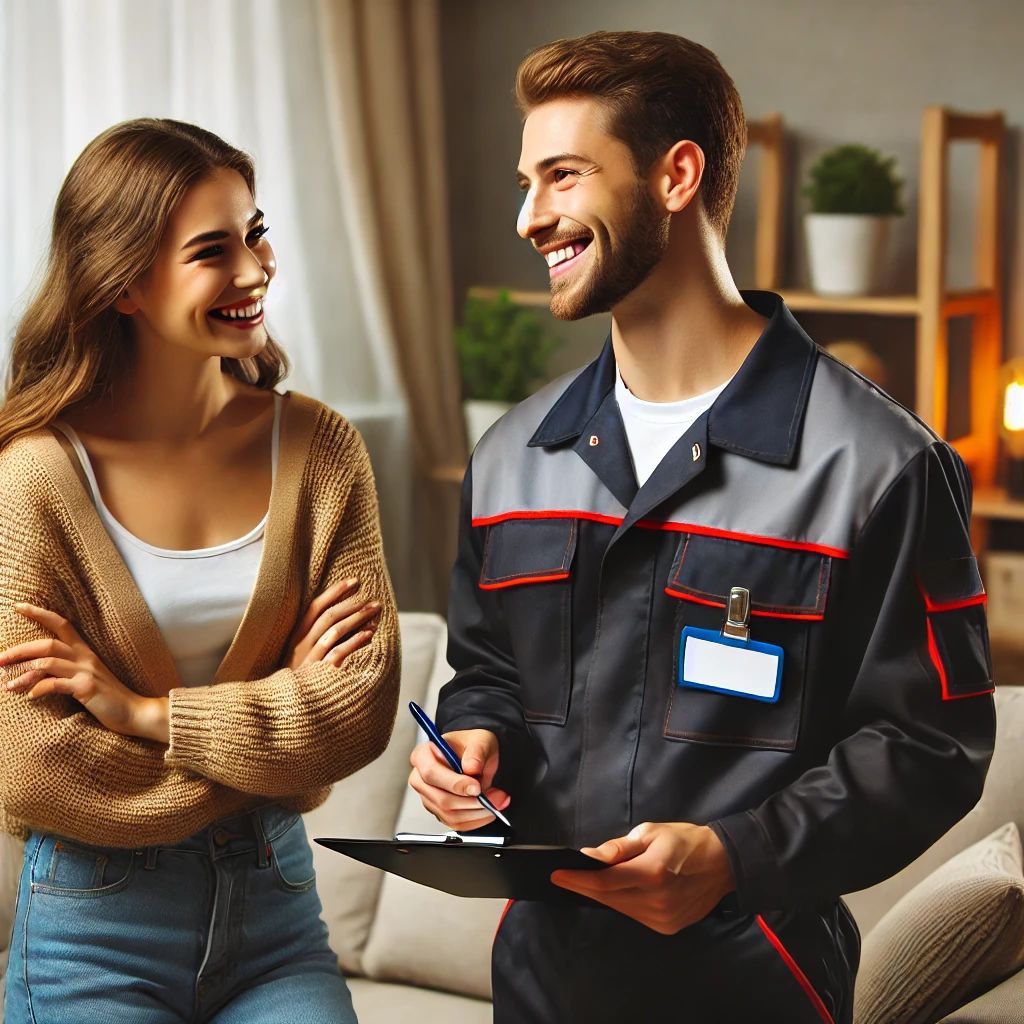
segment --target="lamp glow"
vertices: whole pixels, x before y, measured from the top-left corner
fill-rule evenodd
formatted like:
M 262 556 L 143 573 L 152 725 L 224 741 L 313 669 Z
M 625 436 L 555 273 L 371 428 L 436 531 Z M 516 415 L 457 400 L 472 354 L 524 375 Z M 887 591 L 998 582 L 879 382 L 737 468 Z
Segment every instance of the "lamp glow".
M 1004 404 L 1003 421 L 1004 429 L 1011 432 L 1024 431 L 1024 383 L 1012 380 L 1006 387 Z

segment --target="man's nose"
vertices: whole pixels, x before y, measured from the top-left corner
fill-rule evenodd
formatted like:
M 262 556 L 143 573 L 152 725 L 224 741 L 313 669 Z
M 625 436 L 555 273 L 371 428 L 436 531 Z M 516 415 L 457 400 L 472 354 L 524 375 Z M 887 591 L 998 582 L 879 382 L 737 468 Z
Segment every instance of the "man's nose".
M 530 190 L 526 195 L 517 220 L 517 233 L 524 239 L 528 239 L 537 233 L 555 226 L 558 221 L 558 216 L 546 208 L 534 190 Z

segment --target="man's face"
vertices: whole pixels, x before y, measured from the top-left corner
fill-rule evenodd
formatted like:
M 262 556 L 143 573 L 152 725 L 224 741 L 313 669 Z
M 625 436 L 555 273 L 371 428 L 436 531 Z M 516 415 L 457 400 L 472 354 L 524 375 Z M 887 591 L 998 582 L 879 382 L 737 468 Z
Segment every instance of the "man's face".
M 532 243 L 548 264 L 552 315 L 570 321 L 610 310 L 642 283 L 661 259 L 668 244 L 669 215 L 655 203 L 645 180 L 639 178 L 628 146 L 605 131 L 606 110 L 597 99 L 569 98 L 547 102 L 533 109 L 525 120 L 518 178 L 525 197 L 517 225 L 518 234 Z

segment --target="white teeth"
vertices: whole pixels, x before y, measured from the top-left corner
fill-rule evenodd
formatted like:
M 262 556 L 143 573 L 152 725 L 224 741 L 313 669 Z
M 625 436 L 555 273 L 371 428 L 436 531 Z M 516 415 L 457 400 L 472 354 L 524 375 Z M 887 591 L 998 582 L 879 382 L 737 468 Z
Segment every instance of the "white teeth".
M 580 254 L 586 247 L 586 243 L 580 242 L 546 254 L 545 258 L 548 266 L 552 268 Z
M 259 315 L 262 311 L 262 299 L 258 299 L 253 303 L 244 307 L 240 307 L 216 310 L 219 315 L 231 319 L 252 319 Z

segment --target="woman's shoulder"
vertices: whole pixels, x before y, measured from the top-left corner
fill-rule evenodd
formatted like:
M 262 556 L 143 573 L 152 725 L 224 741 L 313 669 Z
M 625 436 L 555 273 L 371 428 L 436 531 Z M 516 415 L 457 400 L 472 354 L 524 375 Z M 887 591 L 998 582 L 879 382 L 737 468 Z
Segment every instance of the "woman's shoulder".
M 64 455 L 50 427 L 43 427 L 13 439 L 0 452 L 0 506 L 4 510 L 0 516 L 6 515 L 9 510 L 16 510 L 22 521 L 34 511 L 49 506 L 54 498 L 54 460 Z
M 298 437 L 302 438 L 314 449 L 329 452 L 350 452 L 355 448 L 361 450 L 364 446 L 358 430 L 344 415 L 319 400 L 295 391 L 288 391 L 282 396 L 285 407 L 284 415 L 291 431 Z

